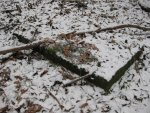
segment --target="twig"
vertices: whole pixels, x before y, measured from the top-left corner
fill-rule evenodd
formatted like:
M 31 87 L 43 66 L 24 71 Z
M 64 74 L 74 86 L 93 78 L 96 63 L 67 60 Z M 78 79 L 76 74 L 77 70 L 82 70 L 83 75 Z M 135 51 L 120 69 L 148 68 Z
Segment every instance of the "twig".
M 0 30 L 2 30 L 6 28 L 7 27 L 1 27 Z
M 36 41 L 29 44 L 26 44 L 12 48 L 6 49 L 0 51 L 0 56 L 2 54 L 6 54 L 11 52 L 15 52 L 18 51 L 31 49 L 36 46 L 40 46 L 39 45 L 47 42 L 52 43 L 53 41 L 52 40 L 44 39 L 45 40 Z
M 56 96 L 51 93 L 48 89 L 47 87 L 44 88 L 48 91 L 49 95 L 50 95 L 54 98 L 52 99 L 55 99 L 59 105 L 59 106 L 62 110 L 64 107 L 59 101 L 56 97 Z
M 14 11 L 18 11 L 15 9 L 9 9 L 11 10 L 8 9 L 0 12 L 5 13 L 10 13 Z
M 104 29 L 99 28 L 95 30 L 92 31 L 80 32 L 74 34 L 79 35 L 84 35 L 86 33 L 92 34 L 93 33 L 98 33 L 110 30 L 115 30 L 125 28 L 134 28 L 139 29 L 145 31 L 150 31 L 150 28 L 144 27 L 142 27 L 138 25 L 124 24 L 125 25 L 120 25 L 112 27 L 102 28 Z
M 68 86 L 78 81 L 82 80 L 91 76 L 93 75 L 91 74 L 86 74 L 86 75 L 73 80 L 72 81 L 65 84 L 62 86 L 64 87 Z

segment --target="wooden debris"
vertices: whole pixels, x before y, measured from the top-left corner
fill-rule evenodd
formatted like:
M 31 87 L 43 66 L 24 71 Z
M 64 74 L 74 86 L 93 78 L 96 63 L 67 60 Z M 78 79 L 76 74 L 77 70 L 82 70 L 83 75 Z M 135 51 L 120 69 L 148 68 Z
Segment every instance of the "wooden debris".
M 47 87 L 44 88 L 48 91 L 49 95 L 50 95 L 54 98 L 52 99 L 55 99 L 61 109 L 65 108 L 64 107 L 59 101 L 54 94 L 53 94 L 49 91 Z
M 139 29 L 145 31 L 150 31 L 150 28 L 144 27 L 142 27 L 138 25 L 126 24 L 122 24 L 124 25 L 120 25 L 111 27 L 103 28 L 99 28 L 95 30 L 83 32 L 79 32 L 75 34 L 78 35 L 83 35 L 87 33 L 91 34 L 95 33 L 106 32 L 104 31 L 114 30 L 126 28 L 134 28 Z
M 0 52 L 0 56 L 2 54 L 6 54 L 11 52 L 15 52 L 18 51 L 31 49 L 36 46 L 39 46 L 41 44 L 49 42 L 49 43 L 53 43 L 53 41 L 52 40 L 44 39 L 45 40 L 36 41 L 32 43 L 28 44 L 25 44 L 21 46 L 14 47 L 7 49 L 1 50 Z
M 78 81 L 82 80 L 91 76 L 92 76 L 92 74 L 88 74 L 86 75 L 75 79 L 70 82 L 67 83 L 62 86 L 65 87 L 77 82 Z
M 97 86 L 102 88 L 107 92 L 109 92 L 109 90 L 113 84 L 117 82 L 125 73 L 132 64 L 137 60 L 138 60 L 143 52 L 144 48 L 142 47 L 138 52 L 134 54 L 130 60 L 122 67 L 116 71 L 115 75 L 114 75 L 110 81 L 108 81 L 102 77 L 99 76 L 94 74 L 89 75 L 90 76 L 84 79 L 92 83 Z M 73 73 L 74 73 L 82 77 L 83 76 L 87 75 L 89 72 L 87 71 L 83 68 L 78 68 L 78 66 L 64 59 L 56 54 L 56 51 L 51 48 L 47 48 L 43 46 L 38 46 L 35 48 L 34 46 L 33 50 L 38 52 L 43 55 L 48 59 L 50 60 L 57 65 L 61 66 L 65 68 Z M 14 34 L 18 39 L 21 42 L 25 43 L 29 43 L 31 41 L 27 39 L 20 35 L 16 34 Z M 146 30 L 150 30 L 149 28 L 145 28 L 137 26 L 132 26 L 128 25 L 131 27 L 135 27 L 134 28 L 136 27 L 140 29 Z M 122 28 L 122 26 L 118 26 L 120 27 L 111 27 L 115 29 Z M 123 27 L 127 27 L 125 24 Z M 111 28 L 105 28 L 108 30 Z M 103 31 L 105 31 L 104 28 Z

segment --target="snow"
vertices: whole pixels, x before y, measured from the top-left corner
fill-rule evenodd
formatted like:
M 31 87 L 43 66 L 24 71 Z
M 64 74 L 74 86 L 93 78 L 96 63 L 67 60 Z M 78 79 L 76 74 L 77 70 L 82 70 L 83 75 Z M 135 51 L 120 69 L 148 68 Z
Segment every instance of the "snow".
M 145 7 L 146 8 L 150 8 L 150 0 L 138 0 L 141 6 Z
M 53 39 L 63 47 L 73 42 L 73 47 L 82 52 L 73 52 L 71 57 L 67 57 L 61 51 L 57 54 L 83 68 L 84 68 L 91 73 L 95 71 L 95 75 L 104 77 L 104 78 L 109 81 L 117 70 L 125 64 L 139 49 L 139 47 L 145 46 L 143 55 L 141 57 L 142 61 L 134 63 L 120 80 L 111 87 L 109 95 L 102 89 L 86 82 L 82 80 L 71 86 L 64 88 L 61 83 L 65 83 L 72 80 L 65 76 L 66 74 L 75 78 L 79 76 L 70 72 L 62 67 L 58 66 L 47 60 L 37 53 L 31 53 L 31 50 L 27 51 L 22 51 L 23 55 L 19 54 L 13 57 L 11 53 L 4 55 L 0 55 L 0 109 L 8 105 L 9 109 L 8 113 L 18 113 L 17 108 L 20 108 L 20 112 L 22 113 L 26 111 L 30 105 L 29 103 L 38 104 L 42 106 L 40 113 L 50 113 L 48 112 L 61 113 L 65 112 L 74 113 L 85 113 L 89 112 L 94 113 L 108 112 L 112 113 L 116 112 L 121 113 L 125 113 L 129 112 L 136 113 L 149 113 L 150 99 L 149 97 L 150 93 L 150 75 L 149 77 L 150 69 L 150 45 L 149 47 L 150 39 L 148 37 L 150 33 L 136 29 L 130 28 L 115 30 L 113 32 L 109 31 L 93 34 L 95 35 L 87 34 L 83 37 L 76 36 L 71 40 L 67 40 L 57 37 L 57 35 L 63 33 L 88 31 L 95 30 L 100 27 L 103 28 L 125 24 L 134 24 L 147 27 L 150 27 L 149 17 L 149 13 L 141 11 L 137 1 L 131 0 L 92 0 L 87 5 L 87 9 L 81 8 L 77 8 L 74 3 L 67 2 L 62 10 L 60 7 L 61 1 L 57 0 L 50 4 L 51 0 L 34 0 L 30 1 L 24 0 L 16 0 L 12 1 L 8 0 L 0 0 L 0 12 L 7 10 L 16 9 L 16 5 L 20 5 L 22 12 L 20 16 L 16 10 L 10 13 L 0 13 L 0 51 L 2 49 L 23 45 L 11 36 L 15 33 L 22 35 L 29 39 L 34 40 L 45 38 Z M 90 60 L 88 61 L 80 62 L 79 55 L 87 51 L 90 52 Z M 48 92 L 48 90 L 57 98 L 64 107 L 61 111 L 57 102 Z M 33 8 L 29 8 L 28 3 L 31 3 Z M 99 61 L 100 63 L 100 67 L 96 66 Z M 9 57 L 9 59 L 5 61 L 2 60 Z M 52 25 L 48 24 L 51 20 Z M 7 28 L 1 29 L 7 25 Z M 81 42 L 85 42 L 82 44 L 78 44 Z

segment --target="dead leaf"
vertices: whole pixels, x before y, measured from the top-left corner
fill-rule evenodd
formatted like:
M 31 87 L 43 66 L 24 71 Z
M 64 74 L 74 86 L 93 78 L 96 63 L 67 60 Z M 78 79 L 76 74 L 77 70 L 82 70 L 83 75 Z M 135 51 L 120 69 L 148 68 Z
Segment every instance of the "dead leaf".
M 5 82 L 9 80 L 11 80 L 10 75 L 11 72 L 9 68 L 5 68 L 7 69 L 2 69 L 4 70 L 0 71 L 0 76 L 1 74 L 0 79 L 0 86 L 1 84 L 1 83 Z
M 0 113 L 7 113 L 8 109 L 9 111 L 8 105 L 2 108 L 0 108 Z
M 83 63 L 84 62 L 85 62 L 89 59 L 90 55 L 90 53 L 88 52 L 84 52 L 86 53 L 81 54 L 79 60 L 79 61 Z
M 63 49 L 64 55 L 68 57 L 70 54 L 70 46 L 65 46 Z
M 80 107 L 80 108 L 84 108 L 89 105 L 88 104 L 88 103 L 83 103 Z
M 101 108 L 102 110 L 102 112 L 109 112 L 111 110 L 110 106 L 106 104 L 107 105 L 105 105 Z
M 39 112 L 42 108 L 42 106 L 37 104 L 32 104 L 32 106 L 31 104 L 25 112 L 26 113 L 34 113 Z
M 21 94 L 23 94 L 29 90 L 27 89 L 22 89 L 20 90 Z
M 80 110 L 80 113 L 84 113 L 83 110 Z
M 63 110 L 66 112 L 69 112 L 73 109 L 75 108 L 73 107 L 72 107 L 68 109 Z
M 94 45 L 96 44 L 85 43 L 84 45 L 86 48 L 99 51 L 99 49 Z
M 40 78 L 41 77 L 49 72 L 47 71 L 49 70 L 45 70 L 40 74 Z
M 15 78 L 21 81 L 22 79 L 23 81 L 23 78 L 19 76 L 15 76 Z
M 16 84 L 16 88 L 18 91 L 21 87 L 21 84 L 19 80 L 17 80 L 13 83 Z
M 20 84 L 20 82 L 21 81 L 17 80 L 13 83 L 16 84 Z
M 73 32 L 66 34 L 62 33 L 59 35 L 60 37 L 66 40 L 73 40 L 76 35 L 75 32 Z
M 73 39 L 75 36 L 75 32 L 73 32 L 65 35 L 67 36 L 65 37 L 67 41 L 68 40 L 73 40 Z
M 18 97 L 17 95 L 16 101 L 17 99 L 18 103 L 22 100 L 22 97 L 19 95 Z

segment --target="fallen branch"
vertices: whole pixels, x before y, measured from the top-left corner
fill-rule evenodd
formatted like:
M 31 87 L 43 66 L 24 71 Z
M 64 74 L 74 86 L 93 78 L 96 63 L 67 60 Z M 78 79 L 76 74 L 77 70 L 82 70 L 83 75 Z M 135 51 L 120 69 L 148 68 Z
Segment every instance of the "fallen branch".
M 0 12 L 5 13 L 10 13 L 18 10 L 16 9 L 9 9 L 11 10 L 8 9 Z
M 126 28 L 134 28 L 139 29 L 145 31 L 150 31 L 150 28 L 144 27 L 142 27 L 138 25 L 124 24 L 125 25 L 120 25 L 112 27 L 102 28 L 104 29 L 99 28 L 95 30 L 82 32 L 75 33 L 75 35 L 84 35 L 86 33 L 93 34 L 94 33 L 98 33 L 111 30 L 114 30 Z M 69 34 L 69 33 L 68 32 L 68 34 Z
M 14 52 L 24 50 L 32 49 L 32 48 L 40 45 L 41 44 L 49 42 L 47 43 L 53 43 L 54 41 L 47 39 L 43 39 L 45 40 L 36 41 L 29 44 L 26 44 L 19 46 L 7 49 L 1 50 L 0 51 L 0 55 L 5 54 L 12 52 Z
M 94 74 L 87 74 L 83 76 L 75 79 L 70 82 L 67 83 L 62 86 L 65 87 L 77 82 L 78 81 L 82 80 L 89 77 L 93 75 Z
M 7 27 L 1 27 L 0 30 L 2 30 L 6 28 Z
M 85 68 L 80 68 L 75 64 L 71 63 L 71 62 L 66 60 L 60 56 L 59 57 L 56 53 L 57 51 L 55 49 L 47 47 L 39 46 L 35 47 L 37 48 L 33 48 L 33 50 L 41 54 L 46 58 L 55 64 L 61 66 L 65 68 L 73 73 L 74 73 L 80 76 L 83 76 L 89 73 L 89 72 L 84 69 Z M 105 89 L 107 83 L 107 79 L 106 81 L 103 77 L 97 76 L 94 74 L 93 73 L 90 77 L 86 78 L 86 80 L 96 85 L 97 86 L 102 88 Z M 29 39 L 25 38 L 23 37 L 25 36 L 19 35 L 14 33 L 13 36 L 17 38 L 20 41 L 18 42 L 27 43 L 25 44 L 32 42 Z
M 110 81 L 108 81 L 102 77 L 94 74 L 94 73 L 90 75 L 88 75 L 90 76 L 84 79 L 99 87 L 103 88 L 105 91 L 109 91 L 109 90 L 113 84 L 117 82 L 125 73 L 132 64 L 137 60 L 138 60 L 143 52 L 143 46 L 138 52 L 133 55 L 131 59 L 129 59 L 127 63 L 119 69 L 116 72 Z M 34 47 L 33 50 L 40 53 L 41 54 L 46 58 L 51 61 L 55 64 L 61 66 L 65 68 L 73 73 L 74 73 L 80 76 L 84 76 L 88 74 L 89 72 L 87 71 L 83 68 L 79 68 L 76 64 L 71 63 L 71 62 L 64 59 L 62 57 L 57 55 L 56 53 L 57 51 L 51 48 L 49 48 L 42 46 L 36 46 L 38 47 Z M 15 34 L 13 34 L 20 42 L 25 43 L 30 43 L 30 40 L 25 38 L 21 35 Z

